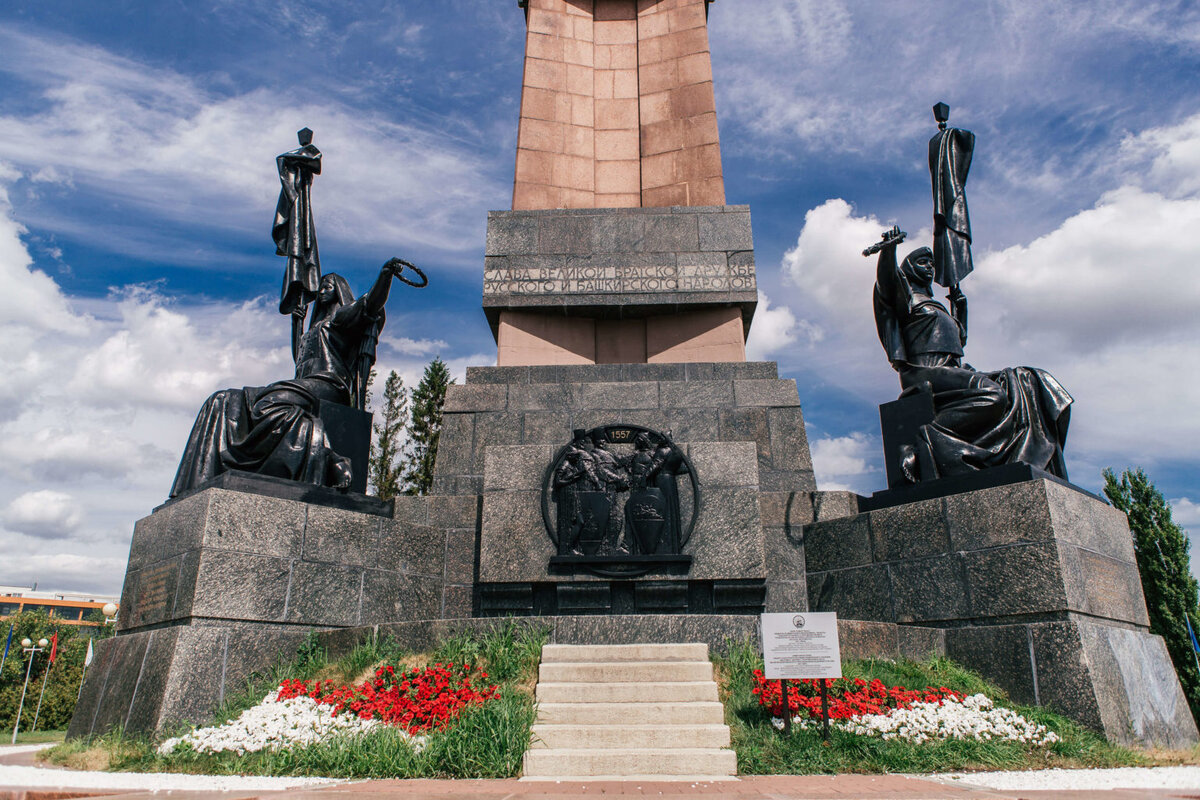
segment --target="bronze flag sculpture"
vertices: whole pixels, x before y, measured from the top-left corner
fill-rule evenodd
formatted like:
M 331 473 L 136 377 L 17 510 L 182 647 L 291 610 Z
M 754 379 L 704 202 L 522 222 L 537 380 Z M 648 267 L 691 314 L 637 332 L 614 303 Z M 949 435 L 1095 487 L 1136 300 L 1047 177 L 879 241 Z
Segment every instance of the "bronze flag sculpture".
M 916 438 L 900 447 L 901 470 L 907 481 L 916 482 L 1020 461 L 1066 479 L 1067 475 L 1063 452 L 1073 399 L 1057 380 L 1046 371 L 1028 366 L 981 373 L 963 360 L 967 334 L 967 299 L 957 283 L 972 270 L 969 223 L 962 189 L 974 144 L 973 133 L 945 128 L 949 108 L 940 102 L 934 109 L 941 129 L 930 143 L 930 166 L 934 192 L 935 246 L 917 248 L 898 264 L 895 250 L 907 235 L 896 227 L 884 233 L 881 241 L 864 250 L 864 255 L 879 254 L 873 307 L 880 341 L 902 384 L 902 397 L 926 392 L 932 399 L 933 419 L 919 427 Z M 950 287 L 945 305 L 933 296 L 934 282 Z
M 313 131 L 306 127 L 297 132 L 300 147 L 279 155 L 276 160 L 281 186 L 272 232 L 277 254 L 288 258 L 281 293 L 279 313 L 292 315 L 292 358 L 297 359 L 306 313 L 318 290 L 321 280 L 321 269 L 312 208 L 311 191 L 313 177 L 321 173 L 322 154 L 312 143 Z

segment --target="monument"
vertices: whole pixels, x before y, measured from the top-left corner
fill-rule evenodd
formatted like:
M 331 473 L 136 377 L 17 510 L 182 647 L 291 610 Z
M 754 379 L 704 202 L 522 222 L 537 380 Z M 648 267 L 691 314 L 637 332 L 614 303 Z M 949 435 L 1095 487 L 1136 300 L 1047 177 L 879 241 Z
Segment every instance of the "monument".
M 1096 496 L 1068 483 L 1063 450 L 1072 398 L 1050 373 L 1026 366 L 981 373 L 962 360 L 967 333 L 966 299 L 959 284 L 973 269 L 964 185 L 975 140 L 971 133 L 945 127 L 950 109 L 941 102 L 933 109 L 940 128 L 929 147 L 934 204 L 934 246 L 915 249 L 898 267 L 895 252 L 905 233 L 894 227 L 862 254 L 879 253 L 874 305 L 880 341 L 904 388 L 900 398 L 880 408 L 889 489 L 859 500 L 859 513 L 805 528 L 810 609 L 849 617 L 940 628 L 946 655 L 983 673 L 1021 703 L 1047 704 L 1118 741 L 1188 746 L 1197 740 L 1197 730 L 1162 639 L 1152 634 L 1126 517 Z M 933 297 L 934 282 L 950 289 L 945 306 Z
M 845 656 L 950 655 L 1010 688 L 1019 699 L 1050 704 L 1117 739 L 1169 743 L 1195 741 L 1196 733 L 1160 639 L 1149 634 L 1124 516 L 1037 464 L 1015 461 L 960 474 L 932 460 L 943 424 L 934 380 L 915 381 L 928 407 L 895 442 L 897 475 L 913 474 L 873 497 L 816 490 L 796 381 L 780 378 L 775 363 L 746 361 L 745 342 L 758 300 L 750 208 L 726 203 L 707 34 L 707 0 L 526 0 L 526 47 L 512 208 L 488 213 L 482 304 L 497 345 L 497 366 L 468 368 L 464 384 L 449 386 L 431 494 L 385 502 L 360 494 L 354 463 L 325 414 L 336 405 L 354 413 L 355 377 L 370 357 L 373 324 L 340 341 L 341 367 L 320 374 L 338 396 L 309 380 L 314 330 L 343 313 L 382 320 L 380 294 L 402 267 L 390 261 L 364 298 L 323 286 L 311 217 L 311 185 L 321 165 L 310 134 L 279 160 L 282 189 L 274 240 L 289 263 L 280 310 L 293 318 L 297 377 L 265 388 L 219 392 L 205 407 L 187 450 L 208 454 L 186 487 L 135 526 L 117 636 L 101 644 L 71 725 L 72 737 L 123 725 L 130 732 L 203 719 L 252 672 L 291 652 L 312 631 L 333 650 L 385 634 L 420 649 L 447 631 L 487 627 L 506 617 L 545 627 L 557 643 L 704 642 L 717 646 L 754 635 L 762 611 L 837 610 Z M 970 234 L 962 195 L 972 139 L 952 130 L 935 149 L 949 165 L 938 245 L 903 284 L 921 290 L 929 267 L 955 287 L 970 270 Z M 207 434 L 222 415 L 263 433 L 232 446 Z M 278 468 L 278 442 L 317 442 L 301 468 Z M 882 273 L 897 281 L 894 243 L 883 248 Z M 887 289 L 899 338 L 907 319 Z M 943 312 L 958 337 L 957 296 Z

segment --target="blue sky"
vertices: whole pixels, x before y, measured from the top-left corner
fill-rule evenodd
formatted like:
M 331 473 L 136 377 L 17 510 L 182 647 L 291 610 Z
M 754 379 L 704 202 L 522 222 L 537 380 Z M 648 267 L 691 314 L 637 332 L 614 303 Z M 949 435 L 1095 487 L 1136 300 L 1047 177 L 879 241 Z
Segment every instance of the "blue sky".
M 362 289 L 383 260 L 398 254 L 428 269 L 430 289 L 394 292 L 379 363 L 415 382 L 428 359 L 439 354 L 456 370 L 493 363 L 495 348 L 479 306 L 486 211 L 510 207 L 524 28 L 515 0 L 445 0 L 435 3 L 119 2 L 98 4 L 43 0 L 5 4 L 0 19 L 0 326 L 6 345 L 0 358 L 0 582 L 111 592 L 119 589 L 132 524 L 164 499 L 196 408 L 217 387 L 264 384 L 289 373 L 286 320 L 273 311 L 282 269 L 268 236 L 278 185 L 273 161 L 307 124 L 326 157 L 313 195 L 323 263 Z M 899 388 L 875 337 L 870 312 L 872 265 L 857 253 L 892 222 L 926 240 L 931 217 L 925 143 L 935 129 L 929 106 L 942 99 L 952 105 L 952 121 L 979 137 L 968 188 L 978 270 L 963 286 L 972 303 L 968 359 L 981 369 L 1028 363 L 1051 370 L 1077 398 L 1067 452 L 1072 480 L 1096 492 L 1102 467 L 1145 466 L 1190 529 L 1200 531 L 1200 277 L 1200 10 L 1185 2 L 1006 2 L 719 0 L 711 7 L 710 30 L 728 201 L 751 204 L 762 294 L 750 348 L 798 381 L 821 488 L 882 489 L 877 407 Z

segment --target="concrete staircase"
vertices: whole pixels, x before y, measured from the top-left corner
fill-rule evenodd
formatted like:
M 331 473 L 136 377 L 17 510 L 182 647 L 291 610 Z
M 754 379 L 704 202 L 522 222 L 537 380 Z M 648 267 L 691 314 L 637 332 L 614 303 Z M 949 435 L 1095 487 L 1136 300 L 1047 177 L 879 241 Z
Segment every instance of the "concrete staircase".
M 543 650 L 536 695 L 539 706 L 531 746 L 524 759 L 525 779 L 626 778 L 653 780 L 686 779 L 726 779 L 736 774 L 736 754 L 728 748 L 730 741 L 706 644 L 645 644 L 637 645 L 546 645 Z

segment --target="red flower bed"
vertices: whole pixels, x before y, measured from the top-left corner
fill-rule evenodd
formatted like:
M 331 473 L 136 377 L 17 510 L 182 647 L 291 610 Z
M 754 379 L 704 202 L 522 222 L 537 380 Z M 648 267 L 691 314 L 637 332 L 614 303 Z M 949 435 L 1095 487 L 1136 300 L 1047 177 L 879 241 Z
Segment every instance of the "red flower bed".
M 830 719 L 843 719 L 866 714 L 885 714 L 895 708 L 907 708 L 917 702 L 940 702 L 945 699 L 962 699 L 964 695 L 944 687 L 927 687 L 922 690 L 911 690 L 900 687 L 886 687 L 878 678 L 869 682 L 862 679 L 842 679 L 828 680 L 829 713 Z M 788 682 L 788 707 L 793 718 L 803 710 L 810 719 L 821 719 L 820 681 L 816 679 Z M 758 697 L 759 705 L 768 708 L 774 717 L 783 717 L 780 681 L 765 679 L 761 670 L 755 670 L 752 693 Z
M 374 678 L 357 686 L 337 685 L 333 680 L 317 681 L 286 679 L 281 684 L 278 696 L 280 701 L 306 695 L 319 703 L 331 705 L 333 716 L 348 711 L 364 719 L 377 719 L 387 724 L 400 727 L 412 734 L 443 727 L 467 706 L 478 705 L 499 696 L 498 686 L 483 683 L 488 676 L 465 664 L 435 664 L 430 666 L 402 671 L 391 665 L 378 668 Z

